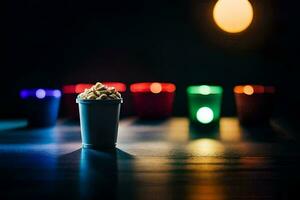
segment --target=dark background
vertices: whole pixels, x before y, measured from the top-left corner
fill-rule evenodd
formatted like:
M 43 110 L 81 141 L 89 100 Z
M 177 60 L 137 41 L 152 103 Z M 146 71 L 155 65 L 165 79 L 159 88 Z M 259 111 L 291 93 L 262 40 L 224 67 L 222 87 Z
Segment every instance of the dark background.
M 235 115 L 235 110 L 232 89 L 234 85 L 251 83 L 273 85 L 277 86 L 278 98 L 276 110 L 277 115 L 296 116 L 299 110 L 298 81 L 299 20 L 299 11 L 296 2 L 283 0 L 251 0 L 254 10 L 254 21 L 246 31 L 239 34 L 229 34 L 222 31 L 214 24 L 212 17 L 212 10 L 216 1 L 206 0 L 134 0 L 128 1 L 120 0 L 100 1 L 33 0 L 29 1 L 11 0 L 6 2 L 5 22 L 2 28 L 5 35 L 5 57 L 1 72 L 1 87 L 0 118 L 20 117 L 20 102 L 18 93 L 21 88 L 40 87 L 59 87 L 68 83 L 106 81 L 121 81 L 128 84 L 141 81 L 166 81 L 175 83 L 177 87 L 176 99 L 174 109 L 175 115 L 184 115 L 186 111 L 186 97 L 185 92 L 186 86 L 193 84 L 215 84 L 224 86 L 223 115 Z

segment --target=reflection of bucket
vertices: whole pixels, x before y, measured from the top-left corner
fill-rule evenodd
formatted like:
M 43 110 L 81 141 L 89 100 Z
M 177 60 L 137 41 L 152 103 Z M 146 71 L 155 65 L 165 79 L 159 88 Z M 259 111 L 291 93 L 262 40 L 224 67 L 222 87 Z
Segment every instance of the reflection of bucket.
M 87 100 L 77 99 L 76 101 L 79 105 L 79 109 L 81 129 L 82 146 L 85 148 L 90 148 L 101 149 L 114 148 L 116 143 L 118 130 L 119 117 L 120 109 L 122 101 L 121 99 L 111 100 Z
M 44 127 L 53 126 L 56 124 L 59 108 L 61 94 L 60 90 L 40 89 L 25 89 L 20 92 L 20 95 L 23 100 L 25 108 L 29 126 L 38 127 Z
M 170 117 L 172 113 L 174 97 L 176 88 L 174 84 L 170 83 L 135 83 L 130 86 L 131 91 L 133 99 L 133 103 L 135 110 L 137 114 L 140 118 L 155 119 Z
M 219 123 L 221 112 L 221 106 L 223 89 L 219 86 L 212 86 L 202 85 L 200 86 L 189 86 L 187 89 L 189 112 L 189 117 L 191 124 L 201 127 L 213 127 L 218 125 Z
M 273 110 L 274 98 L 275 89 L 274 87 L 255 85 L 248 85 L 244 86 L 236 86 L 234 89 L 236 104 L 238 116 L 239 120 L 242 125 L 250 125 L 252 126 L 264 124 L 268 124 Z
M 117 166 L 116 151 L 115 149 L 110 152 L 102 152 L 89 149 L 81 149 L 80 170 L 80 198 L 85 199 L 116 199 L 117 179 Z

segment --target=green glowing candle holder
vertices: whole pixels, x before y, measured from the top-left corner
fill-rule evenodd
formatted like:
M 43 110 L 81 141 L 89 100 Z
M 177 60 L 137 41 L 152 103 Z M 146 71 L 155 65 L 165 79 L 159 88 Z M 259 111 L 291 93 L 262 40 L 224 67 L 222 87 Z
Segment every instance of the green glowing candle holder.
M 216 125 L 219 123 L 220 116 L 221 112 L 221 106 L 223 90 L 221 86 L 215 86 L 202 85 L 198 86 L 189 86 L 187 89 L 188 100 L 189 112 L 189 116 L 191 124 L 199 125 L 203 127 L 207 126 Z

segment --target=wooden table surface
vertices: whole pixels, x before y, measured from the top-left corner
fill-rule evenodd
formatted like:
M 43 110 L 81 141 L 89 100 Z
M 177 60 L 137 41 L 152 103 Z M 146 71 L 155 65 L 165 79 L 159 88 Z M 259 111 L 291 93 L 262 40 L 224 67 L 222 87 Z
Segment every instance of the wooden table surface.
M 119 130 L 117 149 L 107 152 L 81 149 L 80 128 L 78 124 L 60 120 L 55 128 L 33 129 L 26 129 L 26 121 L 0 121 L 0 199 L 82 199 L 194 199 L 297 199 L 292 197 L 299 194 L 300 178 L 300 146 L 296 135 L 288 131 L 277 122 L 272 122 L 272 128 L 258 128 L 250 130 L 240 128 L 235 118 L 222 118 L 219 131 L 207 133 L 190 129 L 187 118 L 173 118 L 165 121 L 149 122 L 129 118 L 121 120 Z

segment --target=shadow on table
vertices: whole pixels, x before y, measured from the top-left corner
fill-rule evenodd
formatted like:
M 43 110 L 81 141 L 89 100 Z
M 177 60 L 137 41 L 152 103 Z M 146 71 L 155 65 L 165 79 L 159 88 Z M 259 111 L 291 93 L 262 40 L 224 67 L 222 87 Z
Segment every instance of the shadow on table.
M 249 141 L 258 142 L 273 142 L 280 141 L 280 139 L 278 136 L 278 135 L 271 126 L 267 125 L 263 126 L 257 127 L 241 127 L 241 131 L 244 136 L 245 140 Z

